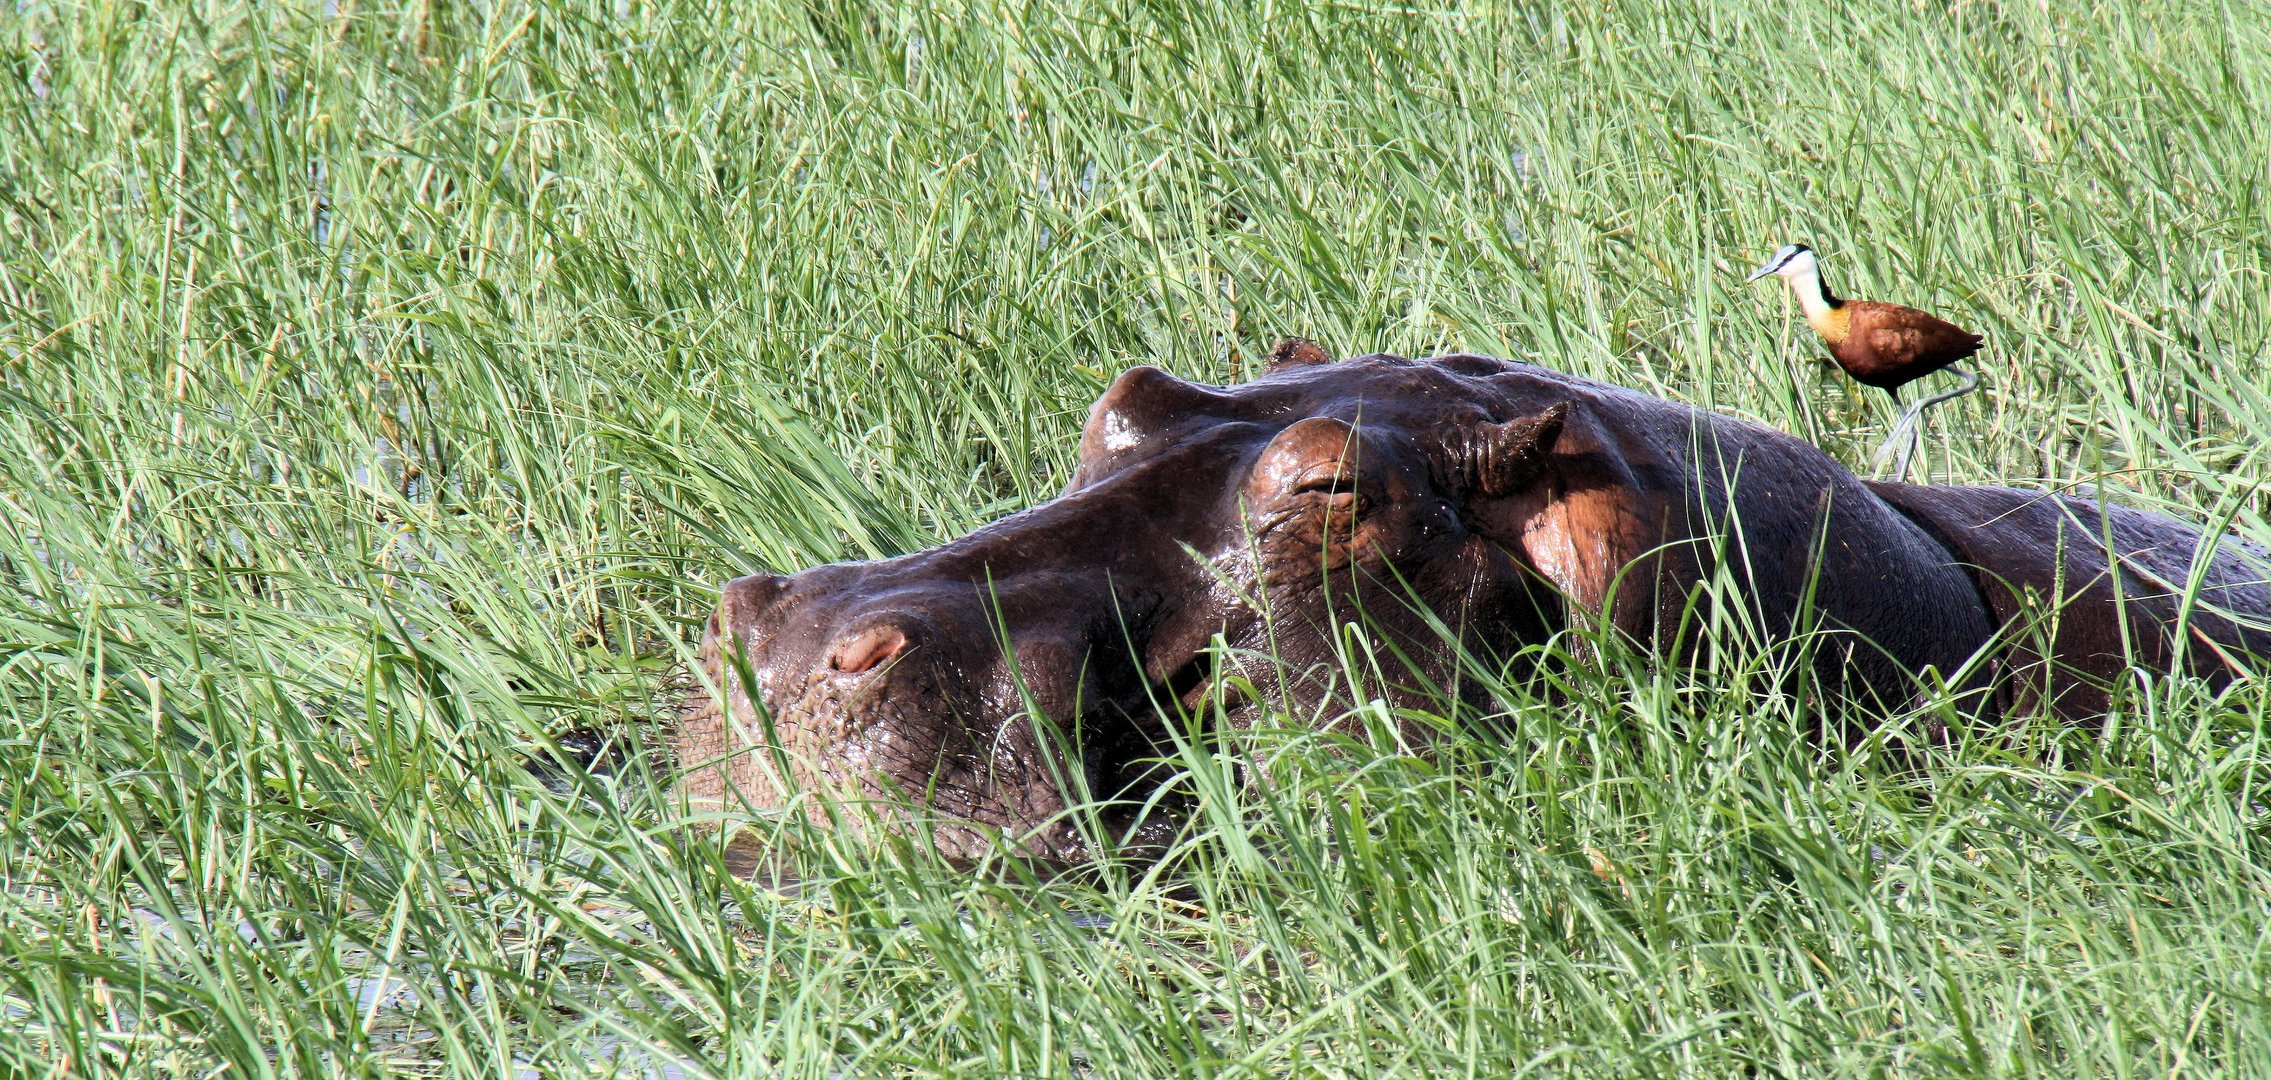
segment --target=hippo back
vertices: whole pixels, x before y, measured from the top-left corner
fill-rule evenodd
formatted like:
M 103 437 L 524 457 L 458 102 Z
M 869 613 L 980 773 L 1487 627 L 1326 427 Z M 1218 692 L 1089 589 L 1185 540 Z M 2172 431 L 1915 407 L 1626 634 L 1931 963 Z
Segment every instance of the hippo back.
M 2190 674 L 2218 687 L 2260 670 L 2271 655 L 2271 559 L 2262 548 L 2227 534 L 2210 545 L 2200 530 L 2163 515 L 2104 504 L 2092 499 L 1997 487 L 1941 487 L 1873 482 L 1870 488 L 1945 545 L 1966 565 L 2006 639 L 2004 698 L 2019 711 L 2049 710 L 2072 720 L 2100 715 L 2109 707 L 2109 685 L 2129 668 Z

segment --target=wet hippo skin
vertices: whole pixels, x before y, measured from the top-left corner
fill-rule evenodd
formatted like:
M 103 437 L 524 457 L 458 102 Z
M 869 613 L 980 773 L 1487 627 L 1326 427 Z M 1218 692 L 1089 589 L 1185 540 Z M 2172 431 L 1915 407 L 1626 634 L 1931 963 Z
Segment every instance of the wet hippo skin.
M 926 552 L 727 582 L 700 648 L 704 692 L 689 701 L 678 732 L 682 792 L 697 805 L 775 808 L 802 791 L 933 810 L 925 836 L 951 858 L 975 858 L 1010 836 L 1021 853 L 1062 860 L 1094 854 L 1063 814 L 1069 791 L 1141 800 L 1162 741 L 1162 710 L 1203 690 L 1224 655 L 1268 702 L 1300 709 L 1324 696 L 1336 628 L 1354 622 L 1413 662 L 1412 684 L 1454 685 L 1454 647 L 1502 657 L 1572 626 L 1606 626 L 1673 662 L 1693 661 L 1713 620 L 1770 645 L 1807 630 L 1815 686 L 1840 701 L 1896 706 L 1916 698 L 1920 672 L 1959 673 L 1979 712 L 2050 708 L 2069 716 L 2104 708 L 2102 684 L 2130 660 L 2226 682 L 2271 650 L 2271 599 L 2259 553 L 2226 542 L 2205 570 L 2213 608 L 2183 609 L 2164 584 L 2186 582 L 2200 532 L 2166 517 L 2005 489 L 1866 484 L 1812 445 L 1754 424 L 1528 364 L 1476 356 L 1328 358 L 1315 344 L 1281 344 L 1268 374 L 1235 387 L 1199 386 L 1146 366 L 1124 372 L 1090 410 L 1071 483 L 1061 496 Z M 2101 541 L 2107 521 L 2126 570 L 2112 573 Z M 1262 707 L 1241 696 L 1227 715 L 1245 723 Z M 2047 597 L 2062 611 L 2055 627 L 2032 619 Z M 2009 658 L 1970 662 L 2008 636 Z

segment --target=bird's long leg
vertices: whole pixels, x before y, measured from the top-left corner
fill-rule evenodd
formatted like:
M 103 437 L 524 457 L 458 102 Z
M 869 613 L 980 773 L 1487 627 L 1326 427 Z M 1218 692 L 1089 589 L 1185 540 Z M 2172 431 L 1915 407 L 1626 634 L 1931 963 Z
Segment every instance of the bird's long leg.
M 1904 410 L 1888 430 L 1887 436 L 1872 455 L 1872 479 L 1881 480 L 1890 479 L 1905 480 L 1907 455 L 1904 447 L 1900 455 L 1899 471 L 1888 474 L 1887 461 L 1897 445 L 1902 443 L 1908 432 L 1911 412 Z M 1885 388 L 1895 407 L 1899 406 L 1899 389 L 1897 386 Z
M 1953 389 L 1919 400 L 1902 412 L 1885 442 L 1879 449 L 1874 459 L 1881 475 L 1883 458 L 1898 443 L 1900 447 L 1895 479 L 1905 480 L 1909 461 L 1915 447 L 1921 440 L 1921 427 L 1924 413 L 1932 407 L 1976 391 L 1981 381 L 1978 375 L 1962 368 L 1951 367 L 1946 370 L 1962 379 L 1962 384 Z
M 1963 380 L 1962 384 L 1955 388 L 1920 400 L 1906 410 L 1902 418 L 1902 424 L 1920 423 L 1923 413 L 1932 407 L 1976 391 L 1981 383 L 1979 376 L 1963 368 L 1950 367 L 1945 370 Z
M 1903 483 L 1908 481 L 1910 463 L 1914 452 L 1921 444 L 1921 424 L 1919 420 L 1910 420 L 1903 423 L 1899 432 L 1895 436 L 1899 441 L 1899 450 L 1895 478 Z
M 1872 456 L 1873 479 L 1906 481 L 1909 462 L 1915 445 L 1920 438 L 1920 429 L 1910 414 L 1904 413 L 1895 423 L 1888 435 Z M 1896 461 L 1889 475 L 1886 467 L 1888 457 Z

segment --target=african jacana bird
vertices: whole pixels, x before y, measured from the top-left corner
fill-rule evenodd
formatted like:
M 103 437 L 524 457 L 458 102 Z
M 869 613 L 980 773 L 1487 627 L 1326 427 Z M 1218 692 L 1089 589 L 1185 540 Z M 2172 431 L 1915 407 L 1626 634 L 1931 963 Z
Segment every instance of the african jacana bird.
M 1885 390 L 1898 406 L 1900 387 L 1946 368 L 1964 380 L 1959 388 L 1917 401 L 1903 412 L 1875 456 L 1879 463 L 1896 442 L 1902 440 L 1896 477 L 1905 478 L 1915 431 L 1926 409 L 1978 389 L 1978 376 L 1952 364 L 1978 352 L 1983 338 L 1916 308 L 1880 302 L 1843 300 L 1832 294 L 1822 280 L 1817 255 L 1803 244 L 1781 246 L 1769 261 L 1746 279 L 1746 284 L 1772 274 L 1787 280 L 1810 326 L 1823 338 L 1834 361 L 1859 383 Z

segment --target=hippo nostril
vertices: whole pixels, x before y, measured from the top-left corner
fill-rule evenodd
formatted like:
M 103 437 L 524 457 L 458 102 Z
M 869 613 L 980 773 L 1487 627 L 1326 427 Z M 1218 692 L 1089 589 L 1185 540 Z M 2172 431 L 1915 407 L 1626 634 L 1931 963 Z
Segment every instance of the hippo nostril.
M 847 674 L 859 674 L 869 671 L 901 654 L 909 646 L 908 638 L 900 628 L 887 624 L 871 627 L 841 641 L 830 655 L 829 663 L 834 670 Z

